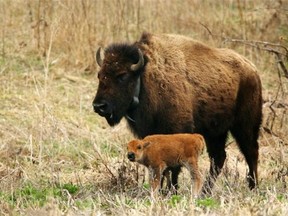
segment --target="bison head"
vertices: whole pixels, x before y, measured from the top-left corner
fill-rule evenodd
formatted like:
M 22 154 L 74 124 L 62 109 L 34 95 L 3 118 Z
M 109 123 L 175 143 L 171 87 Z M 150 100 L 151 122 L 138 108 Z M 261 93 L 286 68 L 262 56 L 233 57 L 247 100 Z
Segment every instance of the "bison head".
M 99 83 L 97 92 L 93 103 L 94 111 L 101 116 L 105 117 L 109 125 L 112 126 L 119 123 L 122 117 L 125 116 L 130 109 L 135 108 L 138 103 L 138 99 L 140 88 L 140 76 L 144 66 L 144 60 L 142 52 L 135 45 L 117 44 L 109 46 L 105 51 L 103 60 L 100 55 L 101 49 L 100 47 L 96 54 L 96 59 L 98 64 L 101 68 L 98 74 Z

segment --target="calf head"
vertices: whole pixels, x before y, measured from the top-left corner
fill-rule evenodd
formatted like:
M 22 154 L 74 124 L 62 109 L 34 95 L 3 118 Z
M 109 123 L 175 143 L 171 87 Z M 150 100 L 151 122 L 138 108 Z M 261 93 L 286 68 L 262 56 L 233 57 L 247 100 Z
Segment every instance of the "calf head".
M 144 157 L 144 153 L 145 149 L 150 143 L 150 142 L 138 140 L 133 140 L 128 143 L 128 152 L 127 156 L 129 160 L 133 162 L 137 162 L 141 163 L 143 161 Z

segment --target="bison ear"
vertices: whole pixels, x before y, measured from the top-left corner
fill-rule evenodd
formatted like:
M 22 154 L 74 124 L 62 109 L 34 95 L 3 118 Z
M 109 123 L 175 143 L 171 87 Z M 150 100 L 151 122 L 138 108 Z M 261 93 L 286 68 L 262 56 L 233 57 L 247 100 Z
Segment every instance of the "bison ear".
M 148 147 L 151 143 L 150 142 L 146 142 L 143 144 L 143 148 L 144 148 Z

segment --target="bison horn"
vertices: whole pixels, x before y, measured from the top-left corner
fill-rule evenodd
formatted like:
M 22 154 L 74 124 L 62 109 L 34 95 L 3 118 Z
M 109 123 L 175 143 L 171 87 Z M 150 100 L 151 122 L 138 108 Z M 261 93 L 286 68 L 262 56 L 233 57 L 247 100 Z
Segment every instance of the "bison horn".
M 132 72 L 133 71 L 136 71 L 142 67 L 143 67 L 144 63 L 144 60 L 143 55 L 140 49 L 138 49 L 139 60 L 138 61 L 136 64 L 132 64 L 130 68 Z
M 101 67 L 103 64 L 103 59 L 101 57 L 101 47 L 99 47 L 96 53 L 96 58 L 97 64 Z

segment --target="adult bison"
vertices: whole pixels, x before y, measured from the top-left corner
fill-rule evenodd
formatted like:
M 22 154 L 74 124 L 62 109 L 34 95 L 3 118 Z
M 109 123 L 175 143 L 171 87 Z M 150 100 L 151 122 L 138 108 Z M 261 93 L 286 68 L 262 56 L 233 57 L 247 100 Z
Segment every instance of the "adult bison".
M 207 144 L 207 149 L 210 159 L 210 172 L 202 188 L 202 192 L 209 193 L 223 166 L 226 156 L 225 147 L 228 131 L 233 135 L 249 166 L 249 172 L 247 178 L 250 190 L 254 188 L 257 183 L 258 145 L 257 141 L 262 117 L 262 102 L 261 83 L 255 66 L 242 56 L 229 49 L 212 48 L 190 38 L 178 35 L 156 35 L 148 33 L 144 33 L 138 42 L 131 44 L 112 44 L 105 49 L 104 59 L 101 58 L 101 49 L 97 50 L 96 59 L 98 64 L 101 68 L 98 74 L 99 84 L 96 96 L 93 102 L 94 111 L 107 119 L 108 124 L 112 126 L 120 122 L 123 117 L 127 120 L 131 131 L 137 136 L 143 139 L 146 135 L 155 134 L 188 133 L 199 133 L 204 136 Z

